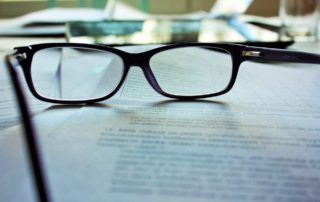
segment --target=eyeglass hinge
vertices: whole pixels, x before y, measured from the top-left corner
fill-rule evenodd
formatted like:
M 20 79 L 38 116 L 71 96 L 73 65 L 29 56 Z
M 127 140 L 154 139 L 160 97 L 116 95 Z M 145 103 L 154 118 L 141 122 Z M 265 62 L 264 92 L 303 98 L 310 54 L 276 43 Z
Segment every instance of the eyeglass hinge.
M 242 51 L 242 56 L 249 57 L 262 57 L 262 53 L 257 51 Z
M 25 53 L 21 53 L 17 52 L 13 54 L 15 55 L 14 56 L 19 60 L 23 60 L 27 59 L 27 54 Z

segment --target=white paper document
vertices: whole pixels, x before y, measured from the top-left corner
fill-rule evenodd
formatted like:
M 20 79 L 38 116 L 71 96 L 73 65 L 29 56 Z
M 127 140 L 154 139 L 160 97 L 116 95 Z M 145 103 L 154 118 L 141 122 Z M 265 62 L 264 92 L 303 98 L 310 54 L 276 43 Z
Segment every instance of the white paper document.
M 166 103 L 155 106 L 143 106 L 125 102 L 103 106 L 94 106 L 85 108 L 74 118 L 49 134 L 49 139 L 43 140 L 46 153 L 45 157 L 52 189 L 57 201 L 103 201 L 107 200 L 116 201 L 225 201 L 290 201 L 294 200 L 315 201 L 319 198 L 319 130 L 319 114 L 310 114 L 287 112 L 247 112 L 234 110 L 230 110 L 222 104 L 209 102 L 199 103 Z
M 262 63 L 246 62 L 240 68 L 237 80 L 234 87 L 228 94 L 215 98 L 186 102 L 169 99 L 161 96 L 154 92 L 145 80 L 141 71 L 137 67 L 131 70 L 125 83 L 116 96 L 104 102 L 75 109 L 69 109 L 64 106 L 53 107 L 36 115 L 33 120 L 37 126 L 51 194 L 54 201 L 76 201 L 159 202 L 167 201 L 206 202 L 212 201 L 239 202 L 275 201 L 290 202 L 294 201 L 313 202 L 320 200 L 320 88 L 320 72 L 319 65 L 312 65 L 281 63 Z M 10 135 L 0 140 L 1 146 Z

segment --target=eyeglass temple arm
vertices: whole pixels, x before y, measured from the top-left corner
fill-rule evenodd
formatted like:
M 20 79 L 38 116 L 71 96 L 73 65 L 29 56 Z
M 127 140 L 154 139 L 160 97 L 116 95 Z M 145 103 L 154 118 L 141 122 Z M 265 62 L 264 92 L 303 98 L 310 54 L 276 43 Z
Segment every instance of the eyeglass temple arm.
M 246 46 L 242 51 L 241 53 L 241 57 L 245 60 L 255 61 L 270 62 L 286 62 L 301 63 L 320 64 L 320 55 L 318 54 L 302 52 L 289 50 L 276 49 L 268 48 L 250 47 Z
M 47 183 L 45 179 L 44 170 L 43 166 L 41 159 L 40 151 L 35 133 L 34 127 L 30 119 L 30 111 L 28 106 L 26 102 L 26 98 L 23 92 L 21 84 L 19 80 L 17 71 L 16 69 L 19 64 L 15 57 L 11 55 L 6 55 L 5 59 L 8 69 L 18 102 L 19 108 L 21 113 L 22 125 L 25 131 L 25 140 L 26 146 L 29 152 L 29 156 L 37 189 L 38 201 L 49 202 L 50 200 Z

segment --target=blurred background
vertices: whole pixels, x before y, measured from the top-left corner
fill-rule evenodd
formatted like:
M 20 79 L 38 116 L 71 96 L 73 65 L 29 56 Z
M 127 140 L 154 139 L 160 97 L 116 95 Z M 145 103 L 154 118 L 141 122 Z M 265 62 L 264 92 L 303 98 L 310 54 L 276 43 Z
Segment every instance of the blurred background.
M 0 0 L 0 36 L 65 36 L 68 42 L 95 43 L 100 43 L 112 45 L 123 45 L 163 43 L 196 42 L 268 42 L 319 41 L 320 0 L 273 0 L 269 1 L 257 0 L 150 0 Z M 284 47 L 288 46 L 287 42 Z
M 85 7 L 102 8 L 105 6 L 106 0 L 38 0 L 0 0 L 0 18 L 9 18 L 19 16 L 27 13 L 52 7 Z M 201 10 L 205 11 L 209 11 L 212 6 L 217 0 L 174 0 L 174 4 L 172 0 L 124 0 L 122 1 L 137 8 L 140 10 L 148 12 L 154 14 L 179 14 L 188 13 Z M 277 16 L 279 12 L 279 0 L 273 0 L 269 1 L 261 0 L 255 0 L 245 14 L 263 16 L 267 17 L 272 16 Z

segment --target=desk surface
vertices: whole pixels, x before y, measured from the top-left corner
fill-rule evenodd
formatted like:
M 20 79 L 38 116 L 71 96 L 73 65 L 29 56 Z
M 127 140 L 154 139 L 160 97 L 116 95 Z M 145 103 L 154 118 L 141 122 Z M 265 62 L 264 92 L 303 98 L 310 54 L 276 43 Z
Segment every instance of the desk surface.
M 33 119 L 38 128 L 52 195 L 56 201 L 195 201 L 311 201 L 319 201 L 320 175 L 320 102 L 320 72 L 319 65 L 310 65 L 279 63 L 266 64 L 246 62 L 241 66 L 237 81 L 233 90 L 224 96 L 195 102 L 180 102 L 166 99 L 154 93 L 144 79 L 140 70 L 136 68 L 129 73 L 129 77 L 120 93 L 113 98 L 97 105 L 77 107 L 53 106 L 35 115 Z M 11 127 L 0 140 L 0 166 L 2 174 L 0 183 L 7 186 L 0 191 L 0 197 L 6 201 L 32 201 L 34 197 L 32 190 L 31 181 L 17 128 Z M 291 48 L 320 53 L 320 43 L 305 44 L 299 43 Z M 136 52 L 136 48 L 123 47 Z

